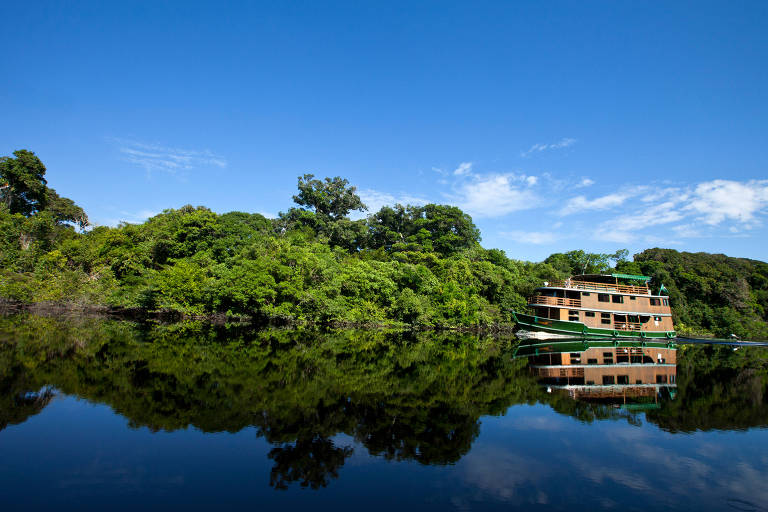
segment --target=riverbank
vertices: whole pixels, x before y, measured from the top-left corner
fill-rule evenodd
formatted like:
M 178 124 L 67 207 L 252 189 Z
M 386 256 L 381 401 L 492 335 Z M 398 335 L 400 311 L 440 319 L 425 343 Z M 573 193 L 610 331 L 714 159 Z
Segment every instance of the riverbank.
M 139 308 L 125 308 L 70 302 L 52 302 L 24 303 L 0 298 L 0 315 L 24 313 L 47 317 L 56 317 L 77 316 L 139 321 L 151 320 L 163 323 L 173 323 L 187 321 L 199 321 L 219 325 L 238 323 L 250 325 L 257 328 L 268 328 L 272 327 L 287 328 L 351 329 L 374 330 L 404 330 L 418 332 L 430 332 L 487 333 L 511 334 L 517 325 L 513 323 L 497 323 L 471 326 L 461 325 L 414 325 L 401 322 L 359 322 L 341 321 L 319 322 L 282 317 L 267 318 L 243 315 L 228 315 L 223 313 L 205 314 L 191 314 L 170 310 L 151 311 Z

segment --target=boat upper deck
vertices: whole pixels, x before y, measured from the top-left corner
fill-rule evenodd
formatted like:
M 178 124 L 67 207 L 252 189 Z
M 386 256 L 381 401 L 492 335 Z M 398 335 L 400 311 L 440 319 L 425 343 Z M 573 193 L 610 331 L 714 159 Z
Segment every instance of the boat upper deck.
M 545 283 L 544 287 L 562 288 L 612 293 L 616 293 L 636 295 L 651 295 L 651 291 L 648 284 L 651 278 L 647 276 L 618 273 L 610 274 L 586 274 L 573 276 L 564 280 L 557 280 L 550 283 Z
M 553 281 L 544 285 L 548 287 L 574 289 L 592 291 L 598 291 L 629 294 L 640 295 L 651 295 L 651 291 L 647 285 L 628 285 L 613 283 L 602 283 L 586 281 L 582 281 L 573 279 L 565 279 L 567 280 Z

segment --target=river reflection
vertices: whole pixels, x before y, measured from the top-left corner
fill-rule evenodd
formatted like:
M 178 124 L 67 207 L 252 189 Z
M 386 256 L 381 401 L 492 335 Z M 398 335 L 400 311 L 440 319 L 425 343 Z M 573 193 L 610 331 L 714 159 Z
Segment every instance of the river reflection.
M 639 410 L 660 409 L 660 401 L 676 397 L 677 391 L 677 349 L 674 343 L 652 343 L 624 341 L 620 343 L 596 339 L 592 340 L 573 339 L 544 343 L 524 342 L 517 347 L 516 356 L 527 358 L 530 374 L 546 387 L 548 392 L 563 390 L 574 400 L 620 405 L 626 409 Z
M 193 497 L 194 506 L 228 502 L 243 506 L 256 496 L 276 506 L 298 506 L 300 488 L 338 508 L 388 508 L 399 498 L 413 507 L 434 509 L 543 505 L 556 508 L 609 507 L 629 501 L 654 505 L 688 504 L 677 489 L 661 497 L 653 492 L 662 473 L 645 474 L 643 467 L 659 467 L 674 478 L 689 478 L 689 489 L 700 488 L 693 477 L 714 477 L 708 457 L 721 458 L 727 453 L 742 479 L 721 488 L 713 503 L 754 503 L 755 492 L 768 494 L 767 485 L 739 492 L 739 481 L 767 474 L 768 460 L 761 451 L 742 450 L 745 439 L 686 439 L 673 433 L 749 431 L 749 443 L 764 443 L 767 412 L 768 355 L 762 349 L 698 346 L 680 348 L 590 344 L 520 345 L 513 339 L 441 333 L 270 331 L 195 323 L 156 325 L 96 319 L 57 319 L 20 315 L 0 318 L 0 486 L 12 503 L 32 507 L 55 494 L 57 503 L 79 508 L 100 508 L 106 496 L 77 501 L 96 492 L 158 493 L 171 503 Z M 709 486 L 698 495 L 704 506 L 718 486 Z M 156 503 L 136 498 L 124 506 Z M 681 473 L 679 463 L 695 473 Z M 350 499 L 362 491 L 368 498 Z

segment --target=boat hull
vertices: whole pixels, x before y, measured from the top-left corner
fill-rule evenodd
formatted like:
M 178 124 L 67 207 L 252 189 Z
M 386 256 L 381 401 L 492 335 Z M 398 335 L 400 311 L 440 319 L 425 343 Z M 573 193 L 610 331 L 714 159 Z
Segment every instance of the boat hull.
M 626 338 L 633 339 L 671 339 L 676 337 L 675 331 L 629 331 L 588 327 L 583 323 L 545 318 L 521 313 L 513 312 L 516 322 L 521 330 L 539 333 L 536 337 L 542 339 L 540 336 L 548 334 L 557 336 L 578 337 L 586 337 L 590 338 L 601 337 L 616 339 Z

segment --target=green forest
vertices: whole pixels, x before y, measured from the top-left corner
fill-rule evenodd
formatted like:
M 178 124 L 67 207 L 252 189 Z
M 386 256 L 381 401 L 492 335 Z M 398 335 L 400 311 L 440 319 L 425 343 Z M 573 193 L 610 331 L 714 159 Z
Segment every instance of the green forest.
M 768 263 L 716 254 L 678 252 L 670 249 L 648 249 L 629 259 L 626 249 L 605 255 L 579 250 L 553 254 L 541 262 L 519 261 L 499 250 L 482 248 L 480 233 L 470 216 L 455 206 L 432 204 L 387 206 L 369 213 L 352 185 L 340 177 L 318 179 L 310 174 L 299 177 L 293 207 L 272 220 L 258 214 L 235 212 L 219 214 L 199 205 L 166 210 L 141 224 L 122 224 L 116 227 L 91 226 L 83 209 L 48 186 L 45 166 L 32 151 L 20 150 L 0 160 L 0 300 L 12 304 L 39 304 L 129 312 L 169 313 L 187 317 L 223 315 L 274 323 L 328 325 L 389 325 L 434 328 L 512 327 L 511 310 L 526 310 L 525 298 L 543 281 L 564 278 L 572 274 L 616 271 L 649 275 L 669 290 L 677 331 L 687 334 L 736 335 L 754 339 L 768 339 Z M 355 220 L 349 215 L 367 211 L 367 217 Z

